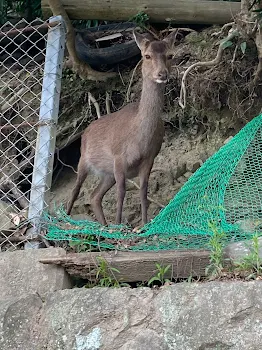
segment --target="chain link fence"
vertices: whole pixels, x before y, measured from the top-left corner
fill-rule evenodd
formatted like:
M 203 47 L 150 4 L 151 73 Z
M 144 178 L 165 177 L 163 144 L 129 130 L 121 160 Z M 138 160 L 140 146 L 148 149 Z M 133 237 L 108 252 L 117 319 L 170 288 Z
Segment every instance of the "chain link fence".
M 61 17 L 52 17 L 47 23 L 40 20 L 29 23 L 23 20 L 15 24 L 8 22 L 0 29 L 0 251 L 28 248 L 38 244 L 41 233 L 41 217 L 43 210 L 47 208 L 48 202 L 48 194 L 51 184 L 56 133 L 56 125 L 58 113 L 62 68 L 65 40 L 65 31 L 63 22 Z

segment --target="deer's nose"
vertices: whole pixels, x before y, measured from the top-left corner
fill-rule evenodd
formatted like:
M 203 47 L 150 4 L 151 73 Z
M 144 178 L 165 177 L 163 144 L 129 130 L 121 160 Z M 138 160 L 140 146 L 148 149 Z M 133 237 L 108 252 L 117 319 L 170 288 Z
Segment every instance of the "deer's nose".
M 167 70 L 162 70 L 164 71 L 160 71 L 158 74 L 158 78 L 162 80 L 167 80 L 168 75 Z

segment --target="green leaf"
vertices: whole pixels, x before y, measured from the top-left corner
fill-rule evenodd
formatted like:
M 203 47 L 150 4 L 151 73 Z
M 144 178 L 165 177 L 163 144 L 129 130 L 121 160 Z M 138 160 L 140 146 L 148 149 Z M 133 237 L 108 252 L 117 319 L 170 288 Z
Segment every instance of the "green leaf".
M 155 264 L 155 265 L 159 271 L 161 269 L 161 265 L 158 263 Z
M 171 267 L 171 265 L 167 265 L 164 270 L 164 274 L 168 272 L 168 271 Z
M 222 42 L 222 48 L 225 49 L 232 46 L 233 44 L 233 42 L 229 40 L 230 41 L 226 41 Z
M 246 50 L 247 44 L 246 42 L 242 42 L 240 46 L 242 52 L 244 55 Z
M 111 267 L 109 269 L 114 272 L 119 273 L 121 272 L 117 269 L 112 267 Z
M 161 282 L 161 280 L 157 277 L 156 276 L 152 277 L 148 282 L 148 285 L 152 284 L 155 280 L 156 281 Z

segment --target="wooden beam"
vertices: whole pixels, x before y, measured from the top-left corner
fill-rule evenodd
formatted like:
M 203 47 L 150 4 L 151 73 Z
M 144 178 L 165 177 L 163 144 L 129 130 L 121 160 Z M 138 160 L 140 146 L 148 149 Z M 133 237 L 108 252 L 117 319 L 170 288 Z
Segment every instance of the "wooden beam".
M 127 21 L 138 13 L 142 11 L 149 15 L 151 22 L 156 22 L 180 24 L 188 24 L 192 23 L 207 24 L 224 24 L 231 21 L 233 17 L 240 11 L 240 2 L 215 1 L 201 0 L 146 0 L 144 1 L 138 0 L 60 0 L 70 19 L 93 19 L 115 21 Z M 48 4 L 48 0 L 42 0 L 42 10 L 45 18 L 51 16 L 52 14 Z
M 92 280 L 96 275 L 98 264 L 97 257 L 101 257 L 106 260 L 110 271 L 110 267 L 116 268 L 120 272 L 111 274 L 119 281 L 124 282 L 130 282 L 147 281 L 156 274 L 156 262 L 163 266 L 172 265 L 165 278 L 188 278 L 189 276 L 196 277 L 205 276 L 205 269 L 209 264 L 210 252 L 205 250 L 193 250 L 181 251 L 175 250 L 173 251 L 160 251 L 120 252 L 95 252 L 69 254 L 65 257 L 61 258 L 52 258 L 40 260 L 42 264 L 56 264 L 64 267 L 71 276 L 79 277 L 85 279 Z

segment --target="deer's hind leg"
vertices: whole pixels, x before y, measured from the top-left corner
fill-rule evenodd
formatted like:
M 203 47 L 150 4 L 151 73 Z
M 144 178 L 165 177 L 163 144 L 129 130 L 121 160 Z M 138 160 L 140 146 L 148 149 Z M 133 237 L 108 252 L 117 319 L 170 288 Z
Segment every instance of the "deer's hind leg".
M 101 224 L 105 225 L 107 224 L 105 218 L 102 207 L 102 200 L 104 196 L 108 191 L 111 187 L 112 188 L 115 183 L 115 179 L 113 175 L 103 175 L 101 178 L 99 183 L 91 195 L 91 206 L 96 218 Z
M 76 184 L 72 192 L 71 198 L 69 202 L 68 203 L 67 210 L 67 214 L 68 216 L 71 212 L 73 205 L 79 194 L 81 187 L 87 176 L 88 170 L 86 166 L 81 162 L 81 158 L 78 165 L 78 172 Z

